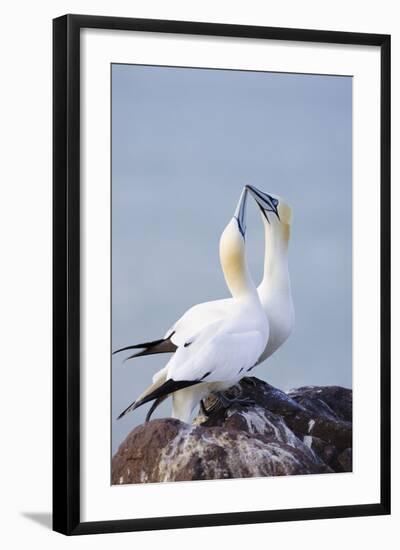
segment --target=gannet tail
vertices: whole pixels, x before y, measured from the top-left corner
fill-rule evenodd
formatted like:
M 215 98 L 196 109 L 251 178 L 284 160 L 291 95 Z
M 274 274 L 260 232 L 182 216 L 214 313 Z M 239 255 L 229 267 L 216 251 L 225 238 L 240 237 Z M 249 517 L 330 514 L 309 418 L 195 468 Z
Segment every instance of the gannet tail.
M 171 340 L 172 335 L 173 337 L 174 331 L 168 338 L 156 340 L 128 346 L 115 350 L 112 354 L 116 354 L 125 351 L 133 349 L 141 349 L 143 350 L 127 357 L 124 361 L 137 357 L 148 355 L 163 353 L 173 353 L 176 351 L 177 347 Z
M 183 389 L 201 382 L 200 380 L 184 381 L 174 381 L 173 379 L 169 379 L 161 384 L 157 382 L 153 384 L 136 400 L 127 407 L 117 418 L 117 420 L 121 418 L 128 413 L 134 410 L 148 402 L 153 400 L 157 400 L 157 405 L 160 404 L 163 399 L 161 399 L 178 390 Z M 150 411 L 153 412 L 154 409 Z

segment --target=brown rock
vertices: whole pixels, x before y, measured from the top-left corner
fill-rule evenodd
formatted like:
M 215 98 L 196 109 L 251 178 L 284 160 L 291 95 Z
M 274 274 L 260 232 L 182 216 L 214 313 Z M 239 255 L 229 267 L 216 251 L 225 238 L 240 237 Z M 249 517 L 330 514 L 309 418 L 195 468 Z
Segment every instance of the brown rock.
M 232 389 L 225 393 L 230 397 L 241 391 L 241 397 L 250 397 L 255 403 L 247 406 L 236 404 L 228 408 L 220 407 L 207 417 L 199 415 L 191 426 L 170 418 L 151 421 L 134 429 L 120 446 L 112 461 L 112 483 L 116 484 L 274 476 L 351 471 L 351 390 L 337 387 L 306 387 L 291 391 L 287 394 L 256 378 L 242 380 L 239 388 Z M 215 401 L 215 397 L 210 397 L 206 402 L 207 408 Z

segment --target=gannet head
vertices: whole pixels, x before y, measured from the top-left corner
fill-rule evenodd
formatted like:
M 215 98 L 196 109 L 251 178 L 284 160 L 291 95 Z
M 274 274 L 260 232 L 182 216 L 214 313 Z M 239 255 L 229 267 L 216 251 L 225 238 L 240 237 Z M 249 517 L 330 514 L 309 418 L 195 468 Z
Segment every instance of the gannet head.
M 234 219 L 236 219 L 237 225 L 240 233 L 245 240 L 246 227 L 245 216 L 246 210 L 247 194 L 248 192 L 245 186 L 243 189 L 238 203 L 234 215 Z
M 246 187 L 257 203 L 265 219 L 269 223 L 276 218 L 278 220 L 283 224 L 290 226 L 292 218 L 292 210 L 288 203 L 281 197 L 277 195 L 272 195 L 272 194 L 263 192 L 251 185 L 246 185 Z
M 232 218 L 225 228 L 220 239 L 220 252 L 221 258 L 231 256 L 240 255 L 244 253 L 245 243 L 244 245 L 246 230 L 246 223 L 245 219 L 246 215 L 247 190 L 245 187 L 242 192 L 234 214 Z
M 245 288 L 247 273 L 245 257 L 245 235 L 246 231 L 245 216 L 247 196 L 247 189 L 244 188 L 241 195 L 236 209 L 234 215 L 225 228 L 221 236 L 219 249 L 220 251 L 220 260 L 226 281 L 233 295 L 238 295 Z

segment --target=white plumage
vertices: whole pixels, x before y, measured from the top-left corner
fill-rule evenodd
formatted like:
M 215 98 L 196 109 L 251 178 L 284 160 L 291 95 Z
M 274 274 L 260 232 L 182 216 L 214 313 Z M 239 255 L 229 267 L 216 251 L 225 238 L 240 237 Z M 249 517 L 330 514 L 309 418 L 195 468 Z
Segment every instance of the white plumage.
M 205 386 L 200 392 L 210 391 L 210 385 L 215 389 L 224 389 L 236 383 L 254 366 L 264 349 L 268 340 L 269 328 L 267 317 L 261 305 L 256 288 L 249 272 L 246 262 L 244 236 L 245 232 L 244 221 L 247 190 L 244 190 L 234 216 L 225 229 L 220 240 L 220 260 L 227 285 L 232 294 L 232 299 L 228 314 L 203 326 L 199 329 L 187 333 L 187 337 L 164 368 L 165 376 L 158 375 L 150 388 L 137 400 L 123 414 L 150 400 L 162 398 L 172 392 L 196 385 Z M 200 400 L 198 391 L 190 393 L 190 399 L 174 401 L 174 415 L 184 421 L 189 421 L 194 407 Z
M 290 236 L 292 214 L 290 206 L 280 197 L 266 194 L 251 186 L 246 186 L 260 207 L 262 220 L 264 227 L 264 237 L 265 241 L 263 278 L 257 290 L 260 300 L 269 320 L 271 334 L 266 347 L 259 361 L 260 363 L 274 353 L 287 339 L 291 334 L 294 324 L 294 311 L 288 263 L 288 248 Z M 223 318 L 228 315 L 233 304 L 232 298 L 226 298 L 197 304 L 185 312 L 167 331 L 164 338 L 169 338 L 178 347 L 184 344 L 189 334 L 215 320 Z M 268 200 L 276 202 L 277 217 L 273 212 Z M 266 215 L 265 212 L 272 212 L 271 216 Z
M 287 256 L 290 233 L 291 213 L 290 207 L 280 198 L 265 194 L 251 186 L 246 186 L 260 207 L 264 224 L 265 240 L 264 271 L 263 279 L 256 292 L 245 262 L 244 241 L 240 232 L 244 235 L 244 216 L 247 191 L 243 192 L 233 219 L 225 230 L 221 239 L 221 261 L 227 283 L 232 293 L 232 298 L 202 303 L 190 308 L 166 333 L 165 340 L 156 342 L 171 341 L 178 349 L 165 367 L 155 374 L 152 385 L 136 400 L 137 404 L 168 380 L 185 381 L 197 379 L 203 382 L 173 392 L 173 405 L 172 416 L 188 422 L 193 410 L 200 401 L 212 391 L 220 391 L 234 385 L 253 367 L 261 362 L 279 348 L 289 336 L 294 323 L 294 311 L 291 292 Z M 242 263 L 243 281 L 241 288 L 232 287 L 232 273 L 228 273 L 232 255 Z M 267 314 L 269 325 L 266 331 L 259 330 L 260 304 L 262 313 Z M 136 407 L 133 403 L 123 414 Z

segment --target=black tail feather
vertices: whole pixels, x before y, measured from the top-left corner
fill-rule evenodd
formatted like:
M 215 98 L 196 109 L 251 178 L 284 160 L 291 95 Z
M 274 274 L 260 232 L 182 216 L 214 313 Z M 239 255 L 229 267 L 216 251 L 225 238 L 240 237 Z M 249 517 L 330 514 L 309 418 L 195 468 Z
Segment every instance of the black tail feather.
M 126 346 L 116 350 L 111 354 L 114 355 L 121 352 L 133 349 L 149 348 L 155 346 L 156 346 L 164 341 L 164 339 L 160 339 L 154 341 L 146 342 L 139 344 Z
M 136 402 L 137 401 L 134 401 L 125 409 L 121 412 L 117 418 L 117 420 L 118 420 L 124 416 L 129 412 L 132 410 L 134 410 L 134 406 Z
M 181 389 L 195 385 L 201 383 L 201 380 L 187 381 L 175 381 L 172 379 L 168 379 L 167 381 L 139 401 L 134 402 L 125 409 L 116 419 L 119 419 L 129 412 L 134 410 L 148 402 L 153 400 L 157 400 L 157 406 L 162 402 L 161 398 L 166 397 L 170 394 Z M 153 412 L 156 407 L 154 407 Z
M 145 421 L 146 423 L 150 421 L 151 417 L 154 412 L 162 402 L 166 399 L 167 399 L 168 395 L 163 395 L 165 396 L 160 397 L 155 400 L 154 401 L 151 407 L 147 413 Z
M 174 333 L 174 332 L 167 338 L 128 346 L 115 350 L 112 355 L 125 351 L 133 349 L 141 349 L 143 350 L 128 357 L 124 360 L 126 361 L 133 358 L 142 356 L 163 353 L 172 353 L 176 351 L 177 347 L 174 343 L 170 340 Z

